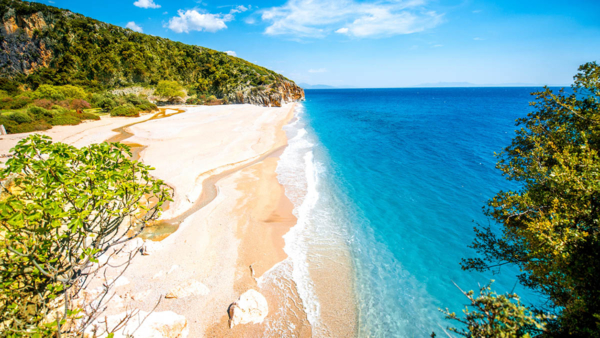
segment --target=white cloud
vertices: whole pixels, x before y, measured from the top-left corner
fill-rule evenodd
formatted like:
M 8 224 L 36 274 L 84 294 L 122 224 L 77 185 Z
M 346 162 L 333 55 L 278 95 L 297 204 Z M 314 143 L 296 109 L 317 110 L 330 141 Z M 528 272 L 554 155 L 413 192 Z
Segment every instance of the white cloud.
M 232 9 L 230 12 L 232 14 L 245 12 L 245 11 L 249 10 L 249 7 L 248 7 L 241 5 Z
M 441 44 L 435 44 L 437 45 L 432 45 L 431 48 L 436 48 L 443 47 L 443 45 Z
M 311 69 L 307 72 L 312 73 L 323 73 L 327 72 L 327 69 L 323 68 L 318 68 L 320 69 Z
M 381 0 L 368 2 L 353 0 L 289 0 L 286 4 L 279 7 L 275 7 L 262 11 L 262 20 L 271 23 L 264 32 L 269 35 L 293 35 L 303 37 L 323 37 L 332 31 L 357 37 L 378 37 L 415 33 L 434 27 L 441 23 L 443 15 L 427 9 L 425 0 Z M 339 27 L 341 23 L 344 27 L 336 30 L 334 26 Z
M 128 28 L 134 31 L 142 33 L 143 31 L 142 27 L 136 24 L 136 23 L 132 21 L 127 23 L 126 28 Z
M 225 51 L 225 53 L 231 56 L 237 57 L 237 55 L 235 51 Z
M 175 32 L 180 33 L 184 32 L 188 33 L 191 31 L 202 31 L 215 32 L 222 29 L 226 29 L 228 27 L 225 23 L 234 19 L 233 14 L 218 14 L 202 13 L 197 10 L 186 10 L 188 11 L 179 10 L 178 13 L 179 16 L 171 18 L 166 26 Z
M 157 9 L 155 8 L 160 8 L 161 6 L 155 3 L 154 0 L 138 0 L 133 4 L 137 7 L 144 8 L 152 8 Z
M 472 40 L 480 41 L 485 40 L 484 38 L 476 37 Z

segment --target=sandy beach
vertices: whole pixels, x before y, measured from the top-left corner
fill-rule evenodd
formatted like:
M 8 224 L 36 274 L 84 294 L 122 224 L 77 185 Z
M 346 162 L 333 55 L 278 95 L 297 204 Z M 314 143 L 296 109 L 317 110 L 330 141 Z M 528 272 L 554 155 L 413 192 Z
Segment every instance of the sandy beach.
M 107 140 L 120 141 L 138 146 L 140 160 L 154 167 L 153 175 L 165 181 L 174 191 L 173 200 L 155 227 L 149 227 L 144 235 L 157 243 L 149 256 L 138 255 L 124 274 L 116 289 L 117 301 L 111 301 L 106 312 L 108 316 L 123 313 L 126 309 L 135 308 L 148 312 L 161 300 L 155 312 L 171 311 L 186 318 L 190 337 L 311 337 L 313 333 L 295 283 L 290 279 L 292 266 L 284 250 L 285 242 L 283 236 L 297 223 L 293 212 L 294 206 L 286 196 L 284 187 L 278 182 L 276 170 L 279 158 L 288 141 L 282 127 L 294 117 L 294 103 L 280 108 L 268 108 L 249 105 L 237 105 L 206 107 L 170 107 L 159 116 L 151 114 L 136 118 L 118 118 L 104 117 L 99 121 L 87 122 L 77 126 L 56 127 L 42 133 L 58 141 L 79 147 Z M 324 296 L 323 319 L 329 322 L 328 337 L 349 337 L 354 333 L 354 326 L 338 317 L 354 318 L 351 300 L 338 302 L 330 297 L 347 296 L 351 287 L 345 279 L 329 274 L 320 278 L 328 280 Z M 263 323 L 239 325 L 229 329 L 228 307 L 250 288 L 258 291 L 267 298 L 269 313 Z M 207 291 L 196 295 L 166 299 L 165 295 L 171 290 L 191 282 L 200 282 Z M 27 134 L 5 135 L 0 142 L 0 154 L 4 154 Z M 336 290 L 341 285 L 346 291 Z

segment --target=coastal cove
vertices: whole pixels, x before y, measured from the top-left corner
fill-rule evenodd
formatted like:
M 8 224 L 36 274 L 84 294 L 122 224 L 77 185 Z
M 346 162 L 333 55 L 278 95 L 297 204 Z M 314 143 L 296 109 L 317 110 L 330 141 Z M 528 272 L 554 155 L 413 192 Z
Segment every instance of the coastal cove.
M 473 289 L 493 279 L 497 292 L 517 291 L 525 302 L 540 303 L 545 300 L 517 283 L 517 271 L 508 266 L 490 273 L 462 272 L 459 260 L 475 255 L 468 247 L 473 237 L 473 224 L 487 222 L 481 209 L 487 199 L 507 184 L 495 167 L 494 154 L 508 144 L 514 135 L 514 120 L 527 114 L 533 88 L 417 88 L 413 89 L 308 90 L 305 101 L 272 108 L 249 105 L 194 106 L 173 106 L 136 118 L 108 117 L 74 126 L 58 126 L 41 133 L 78 147 L 107 140 L 133 145 L 135 158 L 156 168 L 152 173 L 174 190 L 173 200 L 158 221 L 143 232 L 145 254 L 136 257 L 122 276 L 108 275 L 119 280 L 105 315 L 118 317 L 130 309 L 183 316 L 187 337 L 411 337 L 443 332 L 448 323 L 438 309 L 461 310 L 466 300 L 453 283 L 464 289 Z M 268 304 L 268 315 L 258 323 L 230 326 L 229 306 L 250 289 L 262 293 Z M 3 135 L 0 150 L 4 154 L 28 134 Z M 99 287 L 104 280 L 98 279 L 93 286 Z

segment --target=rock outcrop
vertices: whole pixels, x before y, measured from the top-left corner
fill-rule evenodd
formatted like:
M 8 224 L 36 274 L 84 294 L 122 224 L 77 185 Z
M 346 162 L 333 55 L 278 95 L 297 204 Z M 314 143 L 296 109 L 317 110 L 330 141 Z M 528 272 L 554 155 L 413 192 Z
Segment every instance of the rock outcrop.
M 291 81 L 285 81 L 267 86 L 250 87 L 242 88 L 236 91 L 235 94 L 230 94 L 227 96 L 229 103 L 244 104 L 244 103 L 272 107 L 281 107 L 283 104 L 293 102 L 300 101 L 305 99 L 305 94 L 303 89 Z
M 197 281 L 192 280 L 180 285 L 173 289 L 168 292 L 165 298 L 169 299 L 178 298 L 183 298 L 191 296 L 206 295 L 211 291 L 205 285 Z
M 9 10 L 4 16 L 2 25 L 0 27 L 0 45 L 2 52 L 0 55 L 0 75 L 5 76 L 12 77 L 18 74 L 22 74 L 29 75 L 39 68 L 48 67 L 53 57 L 53 53 L 44 40 L 40 37 L 38 33 L 48 26 L 44 17 L 43 13 L 39 12 L 26 16 L 19 16 L 15 14 L 14 10 Z
M 141 311 L 131 318 L 123 328 L 114 333 L 114 338 L 138 337 L 151 338 L 186 338 L 189 333 L 188 323 L 185 317 L 177 314 L 171 311 L 149 313 Z M 86 337 L 93 337 L 93 327 L 96 326 L 100 330 L 106 327 L 110 329 L 116 327 L 120 321 L 127 317 L 127 313 L 120 314 L 101 318 L 89 328 Z M 108 334 L 98 330 L 98 338 L 108 337 Z
M 252 323 L 262 323 L 268 314 L 268 303 L 264 296 L 257 291 L 252 289 L 251 289 L 240 296 L 240 298 L 229 307 L 229 318 L 230 328 L 232 328 L 236 325 Z

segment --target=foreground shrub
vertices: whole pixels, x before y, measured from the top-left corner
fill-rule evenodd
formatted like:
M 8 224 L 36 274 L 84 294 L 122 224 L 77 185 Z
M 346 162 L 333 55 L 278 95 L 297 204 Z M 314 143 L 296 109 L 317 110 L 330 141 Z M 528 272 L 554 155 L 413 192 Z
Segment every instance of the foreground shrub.
M 497 166 L 515 189 L 502 190 L 488 202 L 485 211 L 491 222 L 475 227 L 476 238 L 471 246 L 477 253 L 476 257 L 462 261 L 463 269 L 482 272 L 497 271 L 504 265 L 515 265 L 520 272 L 518 279 L 526 287 L 547 298 L 548 302 L 544 305 L 559 316 L 548 324 L 550 337 L 600 337 L 600 233 L 599 218 L 600 186 L 598 176 L 600 165 L 600 66 L 592 61 L 581 66 L 569 93 L 563 90 L 555 92 L 548 88 L 536 93 L 536 101 L 532 103 L 533 110 L 527 117 L 517 120 L 518 130 L 510 145 L 499 154 Z
M 125 105 L 112 109 L 110 113 L 111 116 L 115 116 L 134 117 L 139 117 L 139 110 L 135 107 L 131 105 Z
M 106 296 L 115 283 L 107 280 L 102 293 L 92 301 L 87 301 L 82 292 L 97 275 L 109 267 L 113 255 L 109 255 L 107 263 L 98 263 L 98 257 L 139 234 L 147 223 L 157 218 L 164 202 L 170 199 L 167 190 L 163 188 L 163 182 L 150 176 L 150 167 L 136 161 L 129 160 L 130 152 L 126 145 L 102 143 L 79 149 L 62 143 L 53 143 L 49 137 L 33 135 L 18 143 L 13 150 L 14 157 L 7 161 L 6 168 L 0 171 L 0 180 L 6 182 L 7 178 L 14 177 L 14 189 L 3 189 L 4 198 L 0 202 L 0 282 L 0 322 L 2 326 L 2 337 L 79 337 L 101 313 L 110 297 Z

